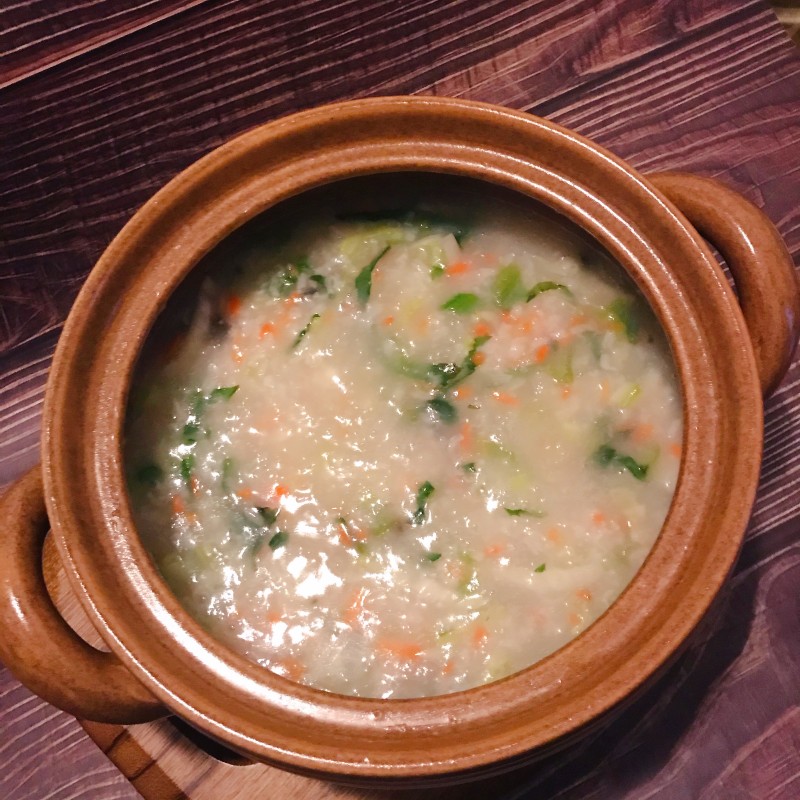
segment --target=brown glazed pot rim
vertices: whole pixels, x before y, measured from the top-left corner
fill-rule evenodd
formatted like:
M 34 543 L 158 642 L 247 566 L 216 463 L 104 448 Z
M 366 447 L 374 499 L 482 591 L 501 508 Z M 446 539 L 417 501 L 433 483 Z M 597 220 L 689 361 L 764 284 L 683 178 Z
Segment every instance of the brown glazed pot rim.
M 376 98 L 323 107 L 284 118 L 238 137 L 182 172 L 140 210 L 107 249 L 83 287 L 59 342 L 46 398 L 43 455 L 46 498 L 58 547 L 73 586 L 112 651 L 164 705 L 213 737 L 254 758 L 300 772 L 358 783 L 380 778 L 423 782 L 506 768 L 566 739 L 630 694 L 666 662 L 696 625 L 735 562 L 755 495 L 762 442 L 762 404 L 752 346 L 736 299 L 704 242 L 679 212 L 630 166 L 580 136 L 529 115 L 482 104 L 435 98 Z M 146 335 L 167 297 L 206 252 L 245 221 L 282 200 L 319 185 L 363 174 L 406 171 L 463 175 L 506 187 L 539 200 L 583 227 L 626 268 L 650 302 L 666 331 L 683 389 L 684 451 L 676 494 L 663 531 L 637 577 L 608 612 L 578 638 L 540 663 L 494 684 L 451 695 L 416 700 L 377 700 L 342 697 L 291 683 L 220 646 L 185 613 L 163 583 L 134 531 L 120 460 L 125 403 L 133 369 Z

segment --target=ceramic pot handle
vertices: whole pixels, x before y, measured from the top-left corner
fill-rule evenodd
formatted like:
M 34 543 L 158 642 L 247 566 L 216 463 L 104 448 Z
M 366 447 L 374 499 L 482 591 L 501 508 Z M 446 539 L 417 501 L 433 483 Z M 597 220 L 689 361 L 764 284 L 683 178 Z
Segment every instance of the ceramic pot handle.
M 132 723 L 148 721 L 165 715 L 167 711 L 127 670 L 114 655 L 96 650 L 82 640 L 65 622 L 51 600 L 44 581 L 42 566 L 42 549 L 49 526 L 42 484 L 41 467 L 37 466 L 16 482 L 0 500 L 0 517 L 4 522 L 0 556 L 0 658 L 23 684 L 52 704 L 80 718 L 101 722 Z
M 682 173 L 655 173 L 647 177 L 683 213 L 702 236 L 716 246 L 730 268 L 754 349 L 762 390 L 765 397 L 774 392 L 787 370 L 800 333 L 800 289 L 791 257 L 779 234 L 765 214 L 736 192 L 714 180 Z

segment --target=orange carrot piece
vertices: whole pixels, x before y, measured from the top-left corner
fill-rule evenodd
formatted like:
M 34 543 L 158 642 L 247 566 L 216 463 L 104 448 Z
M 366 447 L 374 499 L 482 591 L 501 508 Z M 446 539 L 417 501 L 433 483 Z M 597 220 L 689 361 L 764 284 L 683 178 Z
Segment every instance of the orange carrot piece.
M 289 494 L 289 489 L 285 485 L 281 484 L 275 484 L 273 489 L 273 493 L 277 498 L 283 497 Z
M 558 528 L 553 527 L 548 530 L 546 534 L 546 538 L 550 541 L 557 544 L 562 541 L 562 537 L 560 532 Z
M 582 623 L 583 619 L 579 614 L 572 612 L 568 618 L 568 622 L 571 627 L 578 627 Z
M 514 324 L 517 320 L 516 316 L 509 310 L 505 310 L 501 312 L 501 318 L 504 323 L 509 324 Z
M 200 483 L 195 475 L 191 475 L 190 480 L 190 485 L 191 491 L 193 495 L 198 495 L 200 492 Z
M 274 324 L 270 322 L 267 322 L 262 325 L 259 332 L 259 338 L 262 339 L 269 335 L 274 335 L 276 331 L 276 328 Z
M 654 427 L 651 423 L 643 423 L 636 426 L 633 430 L 633 435 L 632 437 L 635 442 L 643 443 L 648 441 L 653 437 Z
M 588 602 L 592 600 L 592 595 L 590 591 L 586 588 L 582 588 L 576 591 L 576 596 L 580 599 L 582 599 Z
M 275 624 L 282 621 L 283 617 L 282 613 L 278 610 L 274 609 L 270 609 L 267 613 L 267 619 L 270 624 Z
M 473 426 L 468 422 L 466 421 L 462 423 L 460 430 L 460 446 L 461 450 L 468 453 L 472 451 L 474 446 Z
M 489 633 L 488 629 L 483 624 L 477 624 L 473 630 L 472 637 L 472 642 L 475 647 L 480 647 L 485 642 L 488 637 Z
M 462 385 L 452 391 L 452 396 L 456 399 L 467 399 L 473 396 L 474 392 L 470 387 Z
M 241 350 L 238 344 L 232 344 L 231 354 L 232 360 L 237 364 L 241 364 L 244 359 L 244 355 Z
M 226 305 L 226 312 L 228 316 L 232 317 L 237 315 L 240 311 L 242 306 L 242 302 L 240 297 L 236 295 L 232 295 L 227 298 Z
M 520 400 L 517 396 L 506 392 L 496 391 L 491 394 L 499 403 L 510 406 L 516 406 L 520 404 Z
M 569 384 L 562 386 L 561 393 L 562 399 L 566 400 L 569 398 L 572 392 L 572 388 Z
M 593 513 L 592 517 L 592 521 L 595 525 L 600 526 L 607 520 L 605 515 L 602 511 L 598 510 Z
M 173 515 L 180 515 L 185 513 L 186 509 L 183 499 L 180 495 L 176 494 L 171 497 L 171 506 Z
M 410 661 L 418 660 L 423 653 L 424 649 L 420 644 L 410 641 L 385 638 L 376 643 L 379 651 L 386 655 L 392 656 L 401 660 Z
M 476 351 L 472 356 L 472 360 L 473 364 L 477 365 L 481 365 L 485 362 L 486 358 L 485 354 L 481 351 Z
M 490 545 L 484 548 L 484 555 L 488 557 L 493 557 L 501 555 L 505 552 L 505 545 L 498 543 Z
M 476 337 L 486 336 L 491 335 L 491 328 L 488 323 L 484 321 L 480 321 L 473 327 L 473 332 Z
M 388 315 L 382 319 L 382 324 L 385 326 L 391 326 L 394 322 L 394 316 L 390 315 Z
M 442 668 L 442 676 L 451 675 L 454 669 L 454 665 L 452 660 L 448 659 L 445 662 Z
M 547 358 L 550 352 L 550 344 L 542 344 L 536 349 L 535 354 L 535 362 L 539 364 L 543 363 Z
M 588 322 L 588 318 L 584 313 L 579 313 L 574 315 L 570 320 L 570 326 L 575 327 L 579 326 Z
M 460 262 L 456 262 L 448 266 L 445 270 L 445 274 L 449 276 L 457 275 L 466 273 L 470 269 L 470 265 L 467 262 L 461 261 Z
M 682 448 L 680 444 L 676 442 L 672 442 L 669 446 L 669 451 L 675 458 L 680 458 L 682 454 Z
M 236 494 L 240 499 L 247 500 L 253 497 L 254 492 L 251 488 L 247 487 L 242 488 L 237 490 Z
M 366 588 L 362 587 L 354 593 L 349 604 L 346 609 L 343 616 L 346 623 L 352 627 L 356 625 L 364 609 L 364 602 L 368 593 Z

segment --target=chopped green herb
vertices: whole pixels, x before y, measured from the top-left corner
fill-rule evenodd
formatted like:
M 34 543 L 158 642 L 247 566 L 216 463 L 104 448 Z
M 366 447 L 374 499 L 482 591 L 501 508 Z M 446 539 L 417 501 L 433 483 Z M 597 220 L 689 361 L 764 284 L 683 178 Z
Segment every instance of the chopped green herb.
M 273 284 L 279 296 L 284 297 L 290 294 L 296 287 L 301 274 L 312 271 L 308 259 L 304 257 L 299 259 L 285 268 L 277 277 Z
M 263 521 L 265 526 L 269 527 L 274 524 L 279 514 L 280 509 L 275 509 L 268 507 L 257 507 L 256 510 Z
M 195 456 L 191 454 L 181 459 L 180 466 L 180 473 L 183 480 L 188 483 L 191 479 L 195 464 Z
M 606 467 L 614 463 L 629 471 L 633 477 L 640 481 L 645 479 L 649 468 L 648 464 L 641 464 L 628 455 L 621 454 L 612 446 L 608 444 L 602 444 L 595 452 L 592 457 L 595 463 L 602 467 Z
M 308 333 L 310 329 L 312 324 L 315 320 L 320 318 L 320 314 L 316 313 L 312 315 L 309 321 L 304 327 L 303 329 L 299 331 L 295 339 L 289 349 L 294 349 L 301 343 L 304 338 Z
M 607 306 L 606 310 L 610 318 L 620 323 L 623 327 L 626 337 L 631 343 L 635 343 L 638 339 L 640 325 L 634 302 L 631 298 L 619 297 Z
M 427 552 L 425 558 L 433 563 L 441 558 L 441 553 L 433 552 Z
M 434 492 L 436 488 L 428 481 L 424 481 L 417 490 L 416 501 L 417 506 L 412 516 L 412 525 L 420 525 L 425 521 L 426 509 L 426 505 L 427 501 Z
M 518 301 L 525 299 L 525 291 L 522 285 L 522 280 L 520 270 L 517 265 L 511 264 L 500 269 L 495 276 L 493 283 L 493 292 L 496 303 L 503 309 L 508 309 Z
M 149 463 L 141 466 L 135 473 L 135 477 L 138 483 L 152 487 L 156 486 L 163 478 L 163 470 L 157 465 L 153 463 Z
M 534 569 L 534 572 L 539 573 L 543 573 L 546 569 L 546 564 L 542 563 Z
M 439 307 L 443 310 L 449 310 L 459 314 L 464 314 L 469 313 L 477 307 L 479 300 L 478 296 L 472 293 L 457 293 L 450 298 Z
M 430 269 L 430 276 L 433 281 L 441 277 L 445 273 L 445 268 L 443 264 L 436 262 Z
M 280 547 L 284 546 L 288 540 L 289 536 L 287 532 L 282 531 L 278 531 L 271 537 L 268 543 L 270 548 L 274 551 Z
M 380 260 L 390 249 L 391 245 L 387 245 L 374 259 L 361 270 L 355 280 L 355 286 L 359 300 L 364 304 L 369 298 L 371 293 L 372 283 L 372 274 L 377 264 Z
M 440 421 L 447 424 L 451 424 L 455 422 L 458 416 L 455 406 L 447 400 L 442 395 L 437 395 L 429 400 L 426 405 Z
M 218 387 L 212 390 L 208 397 L 208 402 L 213 402 L 219 399 L 229 400 L 236 392 L 239 388 L 238 384 L 233 386 L 225 387 Z
M 428 371 L 439 383 L 442 388 L 447 388 L 450 382 L 459 374 L 461 367 L 452 362 L 440 363 L 430 365 Z
M 573 382 L 574 378 L 574 373 L 572 364 L 573 350 L 573 344 L 566 345 L 557 341 L 553 341 L 548 356 L 544 365 L 545 371 L 560 383 L 568 384 Z
M 198 440 L 200 432 L 200 426 L 195 422 L 187 422 L 182 429 L 181 442 L 185 445 L 194 445 Z
M 477 473 L 477 468 L 475 462 L 467 462 L 460 465 L 461 469 L 465 472 L 472 473 Z
M 560 289 L 568 293 L 571 293 L 567 286 L 550 281 L 543 281 L 534 285 L 529 291 L 527 295 L 526 302 L 529 302 L 544 292 Z
M 508 515 L 513 516 L 518 516 L 525 515 L 537 517 L 541 517 L 545 516 L 544 512 L 540 510 L 531 510 L 524 508 L 504 508 Z

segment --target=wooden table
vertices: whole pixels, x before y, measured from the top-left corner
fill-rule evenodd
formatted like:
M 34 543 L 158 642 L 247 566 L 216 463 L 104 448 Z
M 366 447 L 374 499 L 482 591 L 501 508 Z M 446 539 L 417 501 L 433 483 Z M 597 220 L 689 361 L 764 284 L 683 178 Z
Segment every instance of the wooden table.
M 99 254 L 140 204 L 182 168 L 241 130 L 301 108 L 354 96 L 415 93 L 460 96 L 529 110 L 584 133 L 644 170 L 681 169 L 720 178 L 762 207 L 777 224 L 797 262 L 800 252 L 800 57 L 763 0 L 564 1 L 305 0 L 289 2 L 156 0 L 136 4 L 93 0 L 7 2 L 0 30 L 0 255 L 0 486 L 38 460 L 39 418 L 46 373 L 59 330 L 81 283 Z M 800 792 L 800 367 L 798 361 L 767 406 L 766 447 L 760 492 L 738 568 L 691 647 L 669 672 L 612 726 L 561 756 L 497 786 L 497 797 L 798 799 Z M 5 669 L 0 672 L 0 798 L 109 800 L 137 796 L 134 790 L 71 718 L 31 696 Z

